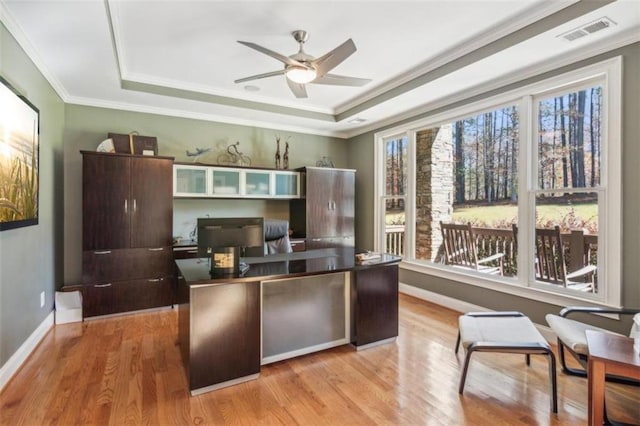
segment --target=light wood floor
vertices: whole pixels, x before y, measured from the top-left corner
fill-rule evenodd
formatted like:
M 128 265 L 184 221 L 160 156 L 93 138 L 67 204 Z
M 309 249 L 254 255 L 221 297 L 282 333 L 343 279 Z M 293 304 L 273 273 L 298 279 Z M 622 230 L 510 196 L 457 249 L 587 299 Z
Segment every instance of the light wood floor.
M 177 312 L 166 310 L 57 326 L 51 331 L 0 395 L 0 425 L 80 424 L 111 425 L 140 424 L 301 424 L 480 425 L 586 425 L 587 380 L 558 373 L 559 414 L 550 413 L 547 360 L 540 356 L 533 356 L 531 366 L 527 368 L 523 355 L 473 354 L 464 396 L 458 395 L 457 389 L 463 354 L 453 354 L 459 313 L 401 294 L 400 303 L 400 334 L 396 343 L 357 352 L 346 346 L 265 366 L 258 380 L 194 397 L 189 397 L 185 375 L 177 345 Z M 640 422 L 640 388 L 608 384 L 607 400 L 610 417 L 628 422 Z

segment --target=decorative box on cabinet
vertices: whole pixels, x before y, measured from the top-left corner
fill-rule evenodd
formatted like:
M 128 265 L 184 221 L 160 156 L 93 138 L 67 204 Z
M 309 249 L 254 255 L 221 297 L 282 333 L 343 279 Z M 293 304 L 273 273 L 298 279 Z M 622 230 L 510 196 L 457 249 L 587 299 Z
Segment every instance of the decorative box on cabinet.
M 84 288 L 83 311 L 84 317 L 137 310 L 172 304 L 173 255 L 172 250 L 172 228 L 173 202 L 171 189 L 173 158 L 165 157 L 134 156 L 123 154 L 110 154 L 82 151 L 83 159 L 83 235 L 82 280 Z

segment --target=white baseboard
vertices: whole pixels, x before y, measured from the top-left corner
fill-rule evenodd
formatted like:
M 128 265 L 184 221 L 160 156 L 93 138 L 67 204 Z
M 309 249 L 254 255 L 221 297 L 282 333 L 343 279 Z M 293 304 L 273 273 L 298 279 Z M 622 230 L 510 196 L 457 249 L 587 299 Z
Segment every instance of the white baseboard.
M 399 283 L 399 291 L 402 293 L 442 306 L 462 313 L 475 312 L 484 312 L 491 311 L 490 309 L 453 298 L 436 293 L 413 286 L 402 283 Z M 545 339 L 549 342 L 555 343 L 557 338 L 552 329 L 547 326 L 534 323 L 535 326 Z M 512 309 L 517 311 L 517 308 Z
M 18 349 L 0 369 L 0 391 L 1 391 L 26 360 L 42 339 L 53 326 L 54 324 L 54 311 L 51 312 Z

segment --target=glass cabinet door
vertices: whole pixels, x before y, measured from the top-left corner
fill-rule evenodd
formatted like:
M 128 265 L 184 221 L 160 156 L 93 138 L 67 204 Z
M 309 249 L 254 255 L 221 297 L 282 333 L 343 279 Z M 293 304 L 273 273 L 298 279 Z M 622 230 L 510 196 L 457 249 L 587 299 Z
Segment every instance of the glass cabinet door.
M 245 171 L 245 195 L 250 196 L 259 195 L 263 196 L 271 194 L 270 172 L 252 171 Z
M 275 178 L 275 196 L 279 197 L 288 198 L 295 198 L 299 197 L 299 174 L 295 172 L 274 172 Z
M 240 170 L 236 169 L 220 169 L 212 168 L 213 190 L 213 194 L 216 196 L 239 196 L 241 192 L 240 190 L 241 174 Z
M 207 196 L 209 192 L 208 190 L 207 167 L 198 166 L 176 165 L 174 167 L 174 195 L 179 196 Z

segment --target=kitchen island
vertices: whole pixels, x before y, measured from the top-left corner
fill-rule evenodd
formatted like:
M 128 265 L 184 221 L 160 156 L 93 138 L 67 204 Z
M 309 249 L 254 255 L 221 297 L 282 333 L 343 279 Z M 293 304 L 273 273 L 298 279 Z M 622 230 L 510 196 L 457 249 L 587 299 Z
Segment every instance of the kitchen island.
M 380 258 L 360 264 L 356 262 L 354 248 L 333 248 L 242 259 L 249 267 L 244 273 L 225 276 L 212 276 L 208 258 L 175 260 L 178 268 L 179 342 L 184 364 L 187 372 L 191 394 L 195 395 L 258 378 L 261 365 L 349 343 L 358 350 L 394 341 L 398 334 L 398 269 L 399 257 L 383 254 Z

